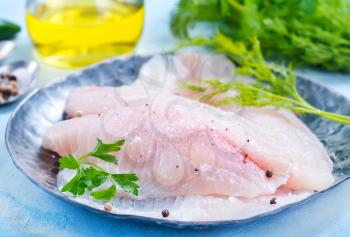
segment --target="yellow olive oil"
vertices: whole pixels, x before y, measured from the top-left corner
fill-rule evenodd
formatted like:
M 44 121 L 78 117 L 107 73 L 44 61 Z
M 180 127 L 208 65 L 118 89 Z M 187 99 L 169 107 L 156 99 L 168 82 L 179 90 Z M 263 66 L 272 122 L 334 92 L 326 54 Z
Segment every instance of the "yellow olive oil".
M 54 66 L 70 68 L 84 66 L 117 55 L 129 53 L 133 50 L 141 34 L 143 25 L 144 15 L 144 9 L 143 4 L 134 4 L 115 1 L 115 3 L 106 7 L 91 5 L 67 6 L 59 8 L 52 7 L 47 3 L 39 4 L 31 11 L 27 12 L 26 17 L 28 30 L 34 45 L 44 62 Z

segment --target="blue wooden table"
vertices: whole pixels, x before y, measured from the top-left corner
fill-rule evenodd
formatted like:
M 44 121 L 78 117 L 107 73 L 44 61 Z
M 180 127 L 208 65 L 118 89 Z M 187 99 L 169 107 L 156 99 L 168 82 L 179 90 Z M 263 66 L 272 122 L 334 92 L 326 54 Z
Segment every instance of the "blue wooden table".
M 277 237 L 284 236 L 318 236 L 350 236 L 350 182 L 346 182 L 318 199 L 291 210 L 242 226 L 232 226 L 213 228 L 205 230 L 194 230 L 188 229 L 180 230 L 152 225 L 141 224 L 125 221 L 113 220 L 93 214 L 81 208 L 70 205 L 49 195 L 35 186 L 14 167 L 6 150 L 3 136 L 7 121 L 16 104 L 6 107 L 0 107 L 0 229 L 0 237 L 55 236 L 59 237 L 72 236 L 92 236 L 96 237 L 113 236 L 202 236 L 252 236 L 256 237 L 261 236 Z M 175 3 L 174 1 L 166 1 L 146 0 L 146 19 L 144 32 L 140 43 L 137 49 L 137 53 L 154 53 L 169 49 L 175 44 L 168 28 L 169 14 Z M 23 29 L 17 40 L 18 46 L 14 54 L 8 61 L 12 61 L 20 58 L 25 59 L 37 58 L 32 53 L 32 48 L 26 32 L 24 19 L 25 9 L 23 0 L 0 0 L 0 17 L 10 19 L 21 24 Z M 349 97 L 350 97 L 350 76 L 310 70 L 299 70 L 298 73 L 320 82 Z M 52 80 L 58 76 L 66 75 L 69 71 L 55 69 L 41 64 L 40 71 L 38 75 L 40 85 Z

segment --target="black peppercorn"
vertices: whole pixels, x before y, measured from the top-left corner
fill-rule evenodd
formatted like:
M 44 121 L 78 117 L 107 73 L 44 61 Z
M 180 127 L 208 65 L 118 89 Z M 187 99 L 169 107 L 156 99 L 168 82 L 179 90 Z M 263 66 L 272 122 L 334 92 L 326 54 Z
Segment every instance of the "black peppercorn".
M 273 172 L 270 170 L 266 170 L 266 173 L 265 174 L 267 178 L 271 178 L 273 176 Z
M 272 205 L 278 203 L 276 201 L 276 197 L 273 197 L 270 201 L 271 206 Z
M 169 214 L 169 210 L 165 209 L 162 211 L 162 216 L 165 218 L 169 216 L 170 212 Z

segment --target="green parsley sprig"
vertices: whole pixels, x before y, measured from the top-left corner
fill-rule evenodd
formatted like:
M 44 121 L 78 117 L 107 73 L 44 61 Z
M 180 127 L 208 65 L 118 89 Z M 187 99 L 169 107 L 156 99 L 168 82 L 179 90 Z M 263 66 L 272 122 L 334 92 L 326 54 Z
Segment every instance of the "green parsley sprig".
M 89 191 L 92 197 L 97 200 L 111 200 L 116 196 L 117 188 L 119 188 L 136 196 L 138 196 L 140 186 L 137 184 L 138 178 L 135 173 L 119 174 L 113 174 L 108 172 L 96 164 L 86 161 L 86 158 L 91 157 L 95 157 L 109 163 L 117 164 L 117 158 L 109 153 L 121 151 L 120 150 L 125 141 L 122 139 L 110 144 L 104 143 L 99 139 L 97 139 L 97 143 L 93 151 L 78 157 L 74 157 L 73 155 L 69 154 L 60 158 L 59 161 L 59 166 L 61 170 L 66 169 L 76 170 L 75 176 L 67 183 L 62 187 L 61 192 L 68 192 L 76 196 L 82 195 L 86 192 Z M 106 189 L 95 190 L 108 180 L 112 180 L 112 184 Z
M 238 66 L 236 73 L 251 76 L 257 80 L 253 83 L 244 83 L 236 81 L 224 82 L 216 79 L 208 80 L 199 80 L 196 82 L 184 82 L 184 88 L 197 93 L 202 101 L 207 102 L 217 95 L 222 94 L 231 90 L 235 90 L 237 94 L 233 96 L 227 96 L 216 101 L 212 105 L 220 106 L 234 104 L 259 107 L 266 106 L 271 106 L 288 109 L 298 113 L 306 113 L 318 115 L 338 123 L 350 125 L 350 117 L 343 115 L 324 111 L 313 106 L 303 99 L 299 93 L 297 87 L 296 77 L 291 66 L 286 70 L 282 67 L 266 62 L 261 51 L 259 41 L 254 37 L 249 44 L 234 41 L 219 31 L 213 38 L 200 37 L 184 41 L 180 43 L 180 47 L 191 46 L 208 46 L 212 48 L 217 52 L 225 54 Z
M 255 34 L 261 43 L 264 54 L 276 58 L 289 59 L 299 64 L 321 67 L 329 70 L 350 72 L 350 29 L 349 25 L 350 17 L 350 2 L 345 0 L 224 0 L 180 0 L 172 15 L 170 27 L 174 35 L 182 39 L 191 38 L 191 29 L 204 23 L 208 28 L 217 27 L 229 38 L 247 43 Z

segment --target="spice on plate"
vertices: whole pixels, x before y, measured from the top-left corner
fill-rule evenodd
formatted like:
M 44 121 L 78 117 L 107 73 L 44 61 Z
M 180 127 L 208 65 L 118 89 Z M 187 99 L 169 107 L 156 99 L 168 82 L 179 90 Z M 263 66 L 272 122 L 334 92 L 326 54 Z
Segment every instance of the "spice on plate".
M 105 202 L 104 209 L 106 211 L 111 212 L 113 208 L 113 207 L 112 203 L 108 203 L 110 202 L 106 203 Z
M 165 209 L 164 210 L 163 209 L 161 213 L 164 218 L 168 217 L 170 213 L 169 214 L 169 210 Z
M 19 94 L 19 93 L 17 85 L 17 80 L 16 76 L 8 72 L 3 72 L 1 73 L 0 74 L 0 103 L 3 103 L 7 101 L 11 96 L 15 96 Z
M 334 162 L 336 161 L 336 156 L 334 152 L 332 152 L 332 154 L 331 152 L 329 156 L 333 163 Z
M 8 72 L 4 72 L 0 73 L 0 78 L 3 79 L 7 78 L 7 79 L 11 81 L 15 81 L 17 80 L 16 76 L 15 76 Z
M 82 117 L 83 116 L 83 112 L 79 110 L 76 112 L 76 116 L 78 117 Z
M 270 201 L 271 206 L 272 205 L 277 203 L 276 198 L 277 197 L 273 197 Z
M 243 163 L 247 163 L 248 161 L 248 154 L 244 154 Z
M 272 178 L 273 174 L 274 173 L 270 170 L 266 170 L 265 176 L 268 178 Z

